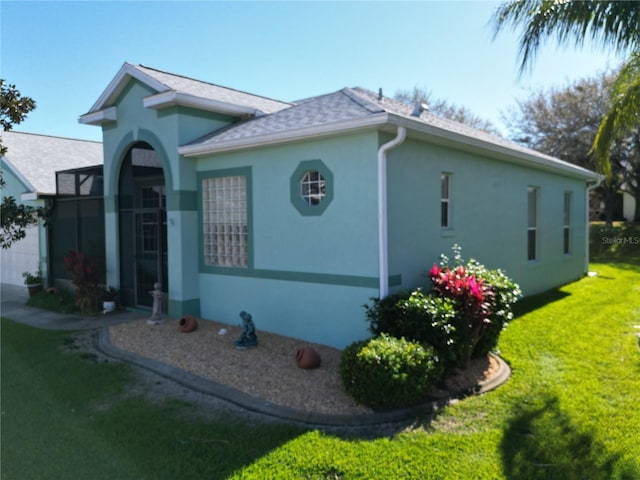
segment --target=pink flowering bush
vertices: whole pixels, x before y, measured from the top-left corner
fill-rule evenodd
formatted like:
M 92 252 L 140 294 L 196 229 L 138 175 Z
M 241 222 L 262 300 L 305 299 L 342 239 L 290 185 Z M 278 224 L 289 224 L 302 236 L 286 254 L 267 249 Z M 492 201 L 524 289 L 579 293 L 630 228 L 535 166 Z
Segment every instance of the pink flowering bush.
M 372 306 L 365 306 L 370 330 L 375 336 L 385 333 L 397 337 L 402 337 L 433 346 L 440 360 L 449 368 L 467 366 L 471 358 L 483 357 L 496 348 L 500 333 L 513 317 L 512 307 L 521 296 L 520 287 L 500 270 L 490 270 L 473 259 L 466 263 L 462 258 L 459 247 L 454 246 L 453 266 L 449 266 L 449 259 L 443 255 L 439 264 L 435 264 L 428 273 L 432 289 L 425 293 L 419 288 L 410 292 L 401 292 L 382 299 L 374 299 Z
M 491 321 L 490 317 L 492 313 L 491 308 L 494 293 L 489 285 L 486 285 L 482 279 L 478 279 L 463 266 L 459 265 L 452 270 L 448 267 L 444 268 L 434 264 L 429 273 L 433 286 L 433 292 L 440 297 L 451 299 L 454 303 L 454 308 L 457 313 L 455 321 L 460 351 L 460 358 L 461 366 L 467 366 L 475 347 Z
M 75 302 L 82 313 L 94 312 L 98 311 L 99 303 L 101 298 L 102 290 L 100 283 L 101 276 L 97 261 L 94 257 L 86 257 L 83 253 L 76 251 L 68 251 L 64 258 L 65 269 L 69 271 L 72 277 L 72 282 L 75 287 Z

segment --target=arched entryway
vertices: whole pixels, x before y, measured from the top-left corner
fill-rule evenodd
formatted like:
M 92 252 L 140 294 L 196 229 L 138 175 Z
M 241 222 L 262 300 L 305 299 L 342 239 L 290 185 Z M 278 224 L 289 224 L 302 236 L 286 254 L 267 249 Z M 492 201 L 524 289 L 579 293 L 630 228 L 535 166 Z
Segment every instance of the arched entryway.
M 159 282 L 164 292 L 168 292 L 167 257 L 167 228 L 165 180 L 161 162 L 153 148 L 145 142 L 138 142 L 129 149 L 125 156 L 120 170 L 118 196 L 120 259 L 120 288 L 126 304 L 139 307 L 151 307 L 153 300 L 149 292 L 153 290 L 155 282 Z

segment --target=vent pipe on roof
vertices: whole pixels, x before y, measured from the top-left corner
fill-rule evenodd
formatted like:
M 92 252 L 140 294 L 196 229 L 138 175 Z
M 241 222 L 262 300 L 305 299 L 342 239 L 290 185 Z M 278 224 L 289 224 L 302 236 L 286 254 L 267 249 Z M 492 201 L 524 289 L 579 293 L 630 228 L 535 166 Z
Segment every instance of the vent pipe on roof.
M 381 87 L 380 86 L 378 93 L 378 101 L 382 100 L 383 96 L 383 92 Z
M 420 116 L 424 111 L 428 111 L 429 109 L 428 105 L 424 103 L 416 103 L 415 107 L 414 105 L 414 110 L 412 111 L 411 116 L 416 117 L 420 117 Z
M 387 201 L 387 152 L 393 148 L 399 145 L 405 140 L 406 134 L 406 127 L 397 126 L 397 136 L 392 140 L 382 145 L 378 151 L 378 226 L 379 248 L 379 296 L 381 300 L 389 294 L 388 250 Z

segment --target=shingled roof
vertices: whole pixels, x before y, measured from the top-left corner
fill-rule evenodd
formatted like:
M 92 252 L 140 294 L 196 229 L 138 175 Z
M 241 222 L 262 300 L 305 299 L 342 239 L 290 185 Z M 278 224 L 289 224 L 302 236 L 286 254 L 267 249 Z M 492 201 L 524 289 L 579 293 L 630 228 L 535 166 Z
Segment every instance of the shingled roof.
M 26 184 L 28 189 L 25 193 L 34 193 L 40 195 L 54 195 L 56 191 L 56 172 L 59 171 L 99 165 L 103 165 L 103 151 L 101 142 L 89 141 L 10 131 L 0 133 L 3 146 L 7 147 L 6 156 L 2 157 L 2 163 L 8 167 Z
M 125 63 L 88 112 L 80 117 L 80 123 L 96 124 L 114 120 L 113 113 L 109 114 L 105 113 L 112 107 L 120 94 L 129 82 L 133 78 L 147 85 L 158 93 L 145 99 L 145 106 L 152 108 L 160 108 L 173 105 L 186 105 L 206 110 L 217 111 L 244 116 L 257 116 L 273 113 L 290 106 L 289 103 L 279 101 L 206 82 L 144 66 Z
M 179 149 L 180 153 L 186 156 L 196 156 L 248 147 L 303 139 L 323 135 L 344 133 L 348 131 L 372 127 L 381 128 L 391 125 L 401 126 L 440 141 L 457 142 L 461 147 L 482 149 L 535 166 L 562 171 L 593 180 L 599 177 L 593 172 L 517 144 L 475 128 L 431 114 L 427 109 L 419 109 L 360 87 L 355 87 L 298 101 L 287 108 L 266 116 L 248 119 L 211 133 Z

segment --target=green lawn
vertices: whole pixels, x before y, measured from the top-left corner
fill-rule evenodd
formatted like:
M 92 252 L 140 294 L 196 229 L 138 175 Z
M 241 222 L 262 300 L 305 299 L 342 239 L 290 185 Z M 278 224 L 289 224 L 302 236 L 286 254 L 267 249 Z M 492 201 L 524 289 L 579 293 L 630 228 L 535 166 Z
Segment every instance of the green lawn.
M 615 265 L 593 264 L 591 269 L 600 273 L 518 304 L 519 317 L 509 325 L 500 340 L 501 355 L 513 368 L 513 377 L 504 385 L 486 395 L 468 398 L 398 431 L 395 435 L 369 439 L 349 438 L 301 428 L 270 424 L 251 425 L 235 418 L 205 419 L 183 415 L 189 406 L 175 401 L 151 406 L 141 397 L 123 399 L 120 395 L 132 375 L 128 367 L 114 364 L 97 364 L 79 354 L 64 352 L 61 347 L 70 334 L 37 330 L 3 319 L 1 342 L 1 469 L 2 479 L 257 479 L 591 479 L 640 479 L 640 353 L 635 325 L 640 325 L 640 262 L 626 263 L 617 258 Z

